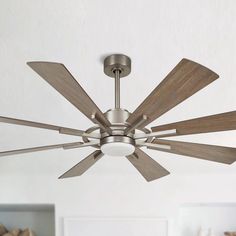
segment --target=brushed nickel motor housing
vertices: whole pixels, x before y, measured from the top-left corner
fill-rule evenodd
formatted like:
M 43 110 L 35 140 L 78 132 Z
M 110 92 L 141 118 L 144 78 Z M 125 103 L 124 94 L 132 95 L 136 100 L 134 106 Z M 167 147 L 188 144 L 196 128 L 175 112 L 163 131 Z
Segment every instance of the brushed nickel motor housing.
M 118 108 L 114 108 L 116 109 L 111 109 L 109 110 L 105 113 L 104 114 L 109 121 L 113 125 L 110 127 L 112 131 L 112 135 L 117 136 L 124 136 L 124 131 L 127 127 L 128 125 L 126 122 L 130 114 L 127 110 Z M 109 134 L 108 133 L 101 130 L 101 134 L 102 138 L 109 136 Z M 133 137 L 133 132 L 132 132 L 126 136 Z
M 130 115 L 130 114 L 127 110 L 119 108 L 117 109 L 112 109 L 108 110 L 105 114 L 106 118 L 110 121 L 112 125 L 125 125 L 126 123 L 126 121 Z
M 109 137 L 102 138 L 100 142 L 100 145 L 102 145 L 110 143 L 117 143 L 115 142 L 130 144 L 134 146 L 135 144 L 135 143 L 134 139 L 131 138 L 127 136 L 107 136 Z
M 125 77 L 129 75 L 131 71 L 131 60 L 128 56 L 121 54 L 112 54 L 114 55 L 107 56 L 104 61 L 104 73 L 108 76 L 114 78 L 114 73 L 117 70 L 121 71 L 120 72 L 120 78 Z

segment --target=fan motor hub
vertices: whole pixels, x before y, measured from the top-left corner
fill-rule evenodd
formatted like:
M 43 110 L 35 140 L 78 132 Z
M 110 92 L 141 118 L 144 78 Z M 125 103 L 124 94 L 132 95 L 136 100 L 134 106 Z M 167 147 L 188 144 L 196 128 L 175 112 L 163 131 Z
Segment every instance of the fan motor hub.
M 86 133 L 92 133 L 96 131 L 96 130 L 100 130 L 101 135 L 101 139 L 100 143 L 101 145 L 107 143 L 107 142 L 111 143 L 112 141 L 114 142 L 118 142 L 122 139 L 120 139 L 121 136 L 123 141 L 133 145 L 134 142 L 135 144 L 135 140 L 133 138 L 135 131 L 133 131 L 125 135 L 124 131 L 129 125 L 126 121 L 130 115 L 129 111 L 120 108 L 118 109 L 111 109 L 104 113 L 105 117 L 109 120 L 112 125 L 111 127 L 110 127 L 112 131 L 112 135 L 111 135 L 104 131 L 98 126 L 96 126 L 92 127 L 87 130 L 86 129 Z M 143 128 L 138 130 L 142 131 L 140 132 L 147 133 L 145 134 L 150 133 L 150 130 L 146 128 Z M 88 142 L 91 140 L 85 136 L 82 137 L 82 138 L 84 142 Z M 153 138 L 149 137 L 151 138 L 147 139 L 149 142 Z M 109 138 L 110 139 L 105 139 L 105 138 Z
M 128 127 L 128 123 L 126 121 L 130 115 L 130 114 L 127 110 L 118 108 L 114 108 L 116 109 L 111 109 L 104 113 L 105 117 L 109 120 L 112 125 L 110 128 L 112 131 L 112 136 L 124 136 L 124 130 Z M 107 132 L 101 130 L 101 134 L 102 138 L 110 136 Z M 134 132 L 132 132 L 127 135 L 127 136 L 132 137 Z
M 111 124 L 116 125 L 124 125 L 124 126 L 126 125 L 126 121 L 130 115 L 130 114 L 127 110 L 118 108 L 119 109 L 111 109 L 109 110 L 104 114 L 108 120 L 109 120 Z
M 100 142 L 101 146 L 102 145 L 109 143 L 113 143 L 117 142 L 121 143 L 125 143 L 133 145 L 135 145 L 135 143 L 134 139 L 130 138 L 132 137 L 124 136 L 120 136 L 116 135 L 118 136 L 113 135 L 115 136 L 110 136 L 102 138 Z

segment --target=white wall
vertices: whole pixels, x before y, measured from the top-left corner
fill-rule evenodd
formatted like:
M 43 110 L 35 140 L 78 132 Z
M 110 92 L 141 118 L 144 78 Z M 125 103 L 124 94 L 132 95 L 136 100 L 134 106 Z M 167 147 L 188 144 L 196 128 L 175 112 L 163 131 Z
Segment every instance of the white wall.
M 236 183 L 236 176 L 231 174 L 217 175 L 182 175 L 184 176 L 172 175 L 152 183 L 147 183 L 137 176 L 129 175 L 120 176 L 116 175 L 96 175 L 88 174 L 81 178 L 60 181 L 51 176 L 33 176 L 29 177 L 23 176 L 0 176 L 0 182 L 1 190 L 5 193 L 0 195 L 0 201 L 3 203 L 56 203 L 56 230 L 58 236 L 63 236 L 63 227 L 62 223 L 63 217 L 80 216 L 91 216 L 95 217 L 110 216 L 127 217 L 131 216 L 144 217 L 168 217 L 172 222 L 172 235 L 176 236 L 177 232 L 178 222 L 175 220 L 178 215 L 178 208 L 180 204 L 188 202 L 192 203 L 197 202 L 236 202 L 236 193 L 235 189 Z
M 108 235 L 119 236 L 121 235 L 126 236 L 141 236 L 145 235 L 154 236 L 168 236 L 168 220 L 163 218 L 117 218 L 111 217 L 107 218 L 81 218 L 75 217 L 77 218 L 67 218 L 65 221 L 64 236 L 77 236 L 79 235 L 84 236 L 88 236 L 95 235 L 95 231 L 97 236 L 110 236 Z

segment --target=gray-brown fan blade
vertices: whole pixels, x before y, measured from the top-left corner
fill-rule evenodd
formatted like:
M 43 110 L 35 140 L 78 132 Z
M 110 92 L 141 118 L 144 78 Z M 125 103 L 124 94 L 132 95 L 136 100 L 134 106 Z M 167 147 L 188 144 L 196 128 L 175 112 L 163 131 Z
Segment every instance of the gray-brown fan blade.
M 148 147 L 149 149 L 153 149 L 165 152 L 167 152 L 197 158 L 216 162 L 228 164 L 231 164 L 236 161 L 236 148 L 219 146 L 202 144 L 185 142 L 176 141 L 164 140 L 156 139 L 151 143 L 155 144 L 159 144 L 170 145 L 171 149 L 163 149 L 152 147 Z
M 97 150 L 91 154 L 87 157 L 81 161 L 69 170 L 61 176 L 58 178 L 60 179 L 73 177 L 82 175 L 85 171 L 86 171 L 100 159 L 103 155 L 103 153 L 99 150 Z
M 233 112 L 230 112 L 203 117 L 187 120 L 159 126 L 153 127 L 151 128 L 153 132 L 155 132 L 167 130 L 176 129 L 176 133 L 170 134 L 161 135 L 161 137 L 166 137 L 183 135 L 194 134 L 213 132 L 232 130 L 236 130 L 236 111 L 231 111 Z
M 93 116 L 97 115 L 96 116 L 103 125 L 107 127 L 111 125 L 110 123 L 97 106 L 87 94 L 84 90 L 74 78 L 63 64 L 51 62 L 28 62 L 27 64 L 37 73 L 53 87 L 85 115 L 92 121 L 94 122 Z
M 187 59 L 182 59 L 179 63 L 166 77 L 152 92 L 134 112 L 130 116 L 126 121 L 131 124 L 131 126 L 135 124 L 143 115 L 147 116 L 147 120 L 146 120 L 138 127 L 142 128 L 171 109 L 172 108 L 186 99 L 218 78 L 219 76 L 215 73 L 209 69 L 195 62 L 191 61 Z
M 72 142 L 74 143 L 69 143 L 59 144 L 44 146 L 34 147 L 30 148 L 20 149 L 13 150 L 0 152 L 0 157 L 5 156 L 20 154 L 35 152 L 40 151 L 55 149 L 64 148 L 68 146 L 81 144 L 82 146 L 82 143 L 80 142 Z
M 58 126 L 54 125 L 47 124 L 36 122 L 24 120 L 0 116 L 0 122 L 5 123 L 17 125 L 27 126 L 31 127 L 44 129 L 53 130 L 60 132 L 60 131 L 65 129 L 68 132 L 64 134 L 67 134 L 71 135 L 82 136 L 84 133 L 84 131 L 80 130 L 63 127 Z
M 152 181 L 170 174 L 166 169 L 159 164 L 139 148 L 136 148 L 134 154 L 131 155 L 126 157 L 131 163 L 140 173 L 148 182 Z

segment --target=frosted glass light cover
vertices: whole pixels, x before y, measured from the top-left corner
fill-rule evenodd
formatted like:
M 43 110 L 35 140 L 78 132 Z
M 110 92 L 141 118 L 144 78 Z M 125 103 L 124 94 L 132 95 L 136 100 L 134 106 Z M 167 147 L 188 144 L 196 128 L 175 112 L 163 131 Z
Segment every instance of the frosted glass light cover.
M 135 147 L 133 145 L 125 143 L 120 142 L 116 142 L 112 143 L 102 144 L 101 149 L 102 153 L 111 156 L 126 156 L 130 155 L 135 151 Z

